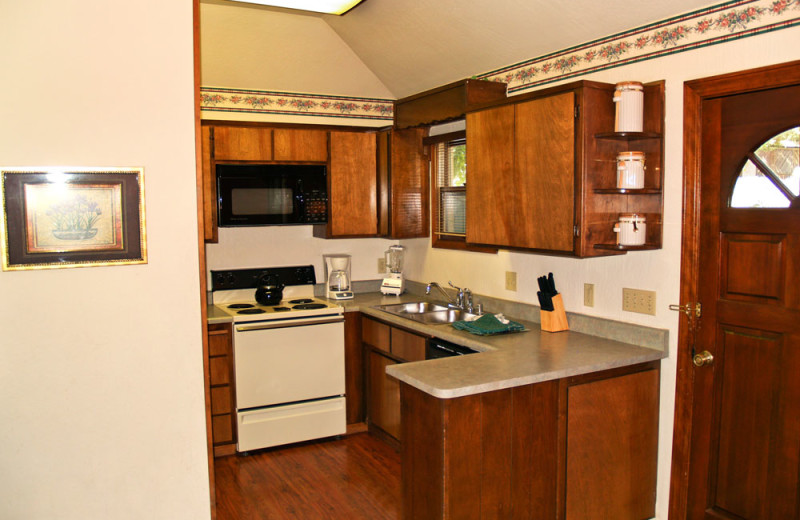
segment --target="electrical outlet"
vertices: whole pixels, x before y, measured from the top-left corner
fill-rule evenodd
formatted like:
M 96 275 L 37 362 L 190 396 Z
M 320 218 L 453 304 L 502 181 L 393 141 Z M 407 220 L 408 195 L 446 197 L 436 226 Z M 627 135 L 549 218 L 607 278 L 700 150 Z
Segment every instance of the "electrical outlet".
M 378 273 L 385 273 L 386 271 L 386 262 L 384 257 L 380 257 L 379 256 L 377 265 L 378 271 Z
M 623 288 L 623 303 L 622 307 L 624 311 L 634 312 L 652 315 L 656 315 L 656 292 L 636 289 Z
M 584 283 L 584 306 L 589 307 L 594 307 L 594 284 Z
M 510 271 L 506 271 L 505 276 L 505 286 L 506 290 L 511 291 L 517 291 L 517 273 Z

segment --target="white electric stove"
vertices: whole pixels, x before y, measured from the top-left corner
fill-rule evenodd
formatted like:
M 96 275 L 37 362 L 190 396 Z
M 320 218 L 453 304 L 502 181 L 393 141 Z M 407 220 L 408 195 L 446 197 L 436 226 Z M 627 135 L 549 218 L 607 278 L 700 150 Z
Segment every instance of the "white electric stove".
M 233 318 L 233 330 L 236 403 L 238 423 L 237 448 L 239 452 L 344 434 L 346 426 L 344 362 L 344 325 L 343 308 L 328 301 L 313 297 L 315 278 L 313 266 L 223 271 L 212 271 L 212 303 Z M 272 273 L 285 286 L 281 302 L 273 306 L 261 305 L 254 300 L 257 280 L 266 272 Z

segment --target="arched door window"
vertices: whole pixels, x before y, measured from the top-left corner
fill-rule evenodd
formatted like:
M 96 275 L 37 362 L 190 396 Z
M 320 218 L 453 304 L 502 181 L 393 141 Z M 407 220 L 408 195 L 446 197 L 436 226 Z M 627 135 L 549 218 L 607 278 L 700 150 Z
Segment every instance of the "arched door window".
M 733 208 L 787 208 L 792 205 L 797 206 L 800 202 L 795 201 L 800 193 L 800 125 L 776 135 L 761 144 L 755 151 L 748 154 L 748 158 L 737 177 L 729 204 Z

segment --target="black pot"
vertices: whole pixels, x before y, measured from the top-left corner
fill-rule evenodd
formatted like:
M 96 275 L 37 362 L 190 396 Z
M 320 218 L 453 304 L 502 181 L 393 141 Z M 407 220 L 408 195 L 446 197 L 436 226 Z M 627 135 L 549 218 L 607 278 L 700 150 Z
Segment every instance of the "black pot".
M 273 276 L 269 275 L 264 275 L 259 280 L 255 295 L 256 300 L 260 305 L 271 306 L 277 305 L 281 302 L 284 284 L 277 282 Z

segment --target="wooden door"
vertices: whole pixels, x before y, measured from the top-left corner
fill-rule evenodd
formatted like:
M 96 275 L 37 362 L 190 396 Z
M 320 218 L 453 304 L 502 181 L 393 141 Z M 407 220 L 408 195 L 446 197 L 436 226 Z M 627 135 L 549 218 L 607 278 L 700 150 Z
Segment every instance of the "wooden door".
M 467 185 L 466 203 L 467 207 L 466 238 L 467 242 L 481 244 L 508 246 L 519 241 L 519 212 L 518 187 L 515 181 L 514 148 L 514 108 L 511 104 L 488 110 L 467 114 L 467 162 L 469 170 L 469 181 Z
M 538 99 L 516 105 L 515 126 L 516 160 L 518 192 L 521 196 L 517 204 L 519 231 L 521 236 L 513 246 L 557 251 L 572 252 L 574 248 L 575 128 L 575 95 L 573 91 Z
M 790 208 L 733 208 L 730 203 L 734 185 L 748 153 L 773 136 L 800 123 L 800 87 L 786 85 L 792 79 L 800 85 L 800 61 L 792 67 L 778 67 L 695 82 L 687 86 L 687 186 L 689 205 L 685 233 L 682 295 L 692 286 L 702 307 L 701 316 L 681 326 L 670 518 L 709 519 L 797 519 L 800 515 L 800 318 L 800 208 L 795 200 Z M 692 364 L 689 355 L 698 354 L 705 357 Z M 696 182 L 691 182 L 695 165 L 700 166 Z
M 377 142 L 375 133 L 351 132 L 330 132 L 329 210 L 329 237 L 362 236 L 375 236 L 378 231 L 377 198 Z

